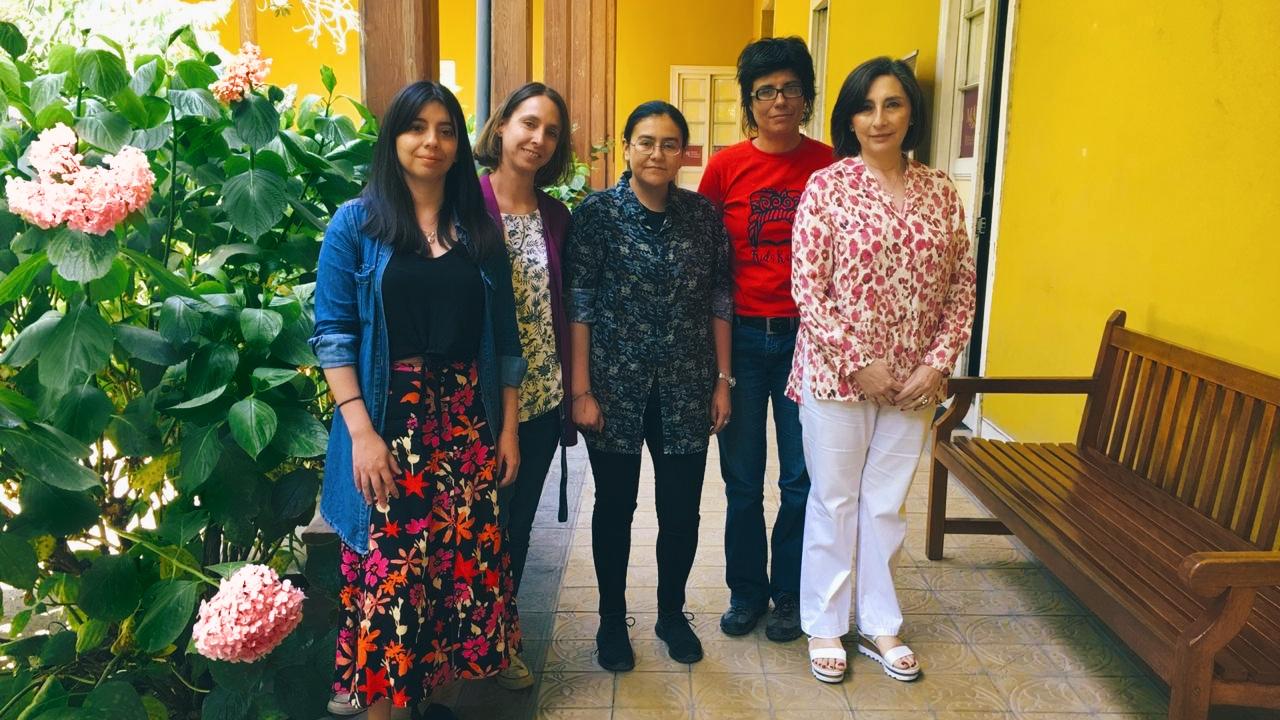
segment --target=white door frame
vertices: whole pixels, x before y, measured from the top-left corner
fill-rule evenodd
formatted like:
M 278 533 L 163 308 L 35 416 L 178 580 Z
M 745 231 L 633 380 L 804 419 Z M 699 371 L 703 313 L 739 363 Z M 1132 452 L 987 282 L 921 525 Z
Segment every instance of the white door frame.
M 1006 159 L 1011 83 L 1019 0 L 1009 0 L 1000 83 L 1002 89 L 998 117 L 983 119 L 980 112 L 978 126 L 975 130 L 975 154 L 972 180 L 977 201 L 974 211 L 975 221 L 980 208 L 982 188 L 981 170 L 986 149 L 982 139 L 985 134 L 985 123 L 994 119 L 998 124 L 995 158 L 996 167 L 993 185 L 993 202 L 984 294 L 981 351 L 979 357 L 980 374 L 986 375 L 989 349 L 991 308 L 995 288 Z M 935 76 L 938 80 L 934 105 L 938 109 L 933 136 L 933 164 L 944 169 L 949 168 L 954 145 L 958 140 L 950 123 L 957 93 L 955 57 L 959 44 L 960 0 L 941 0 L 938 57 Z M 1009 439 L 1008 435 L 983 416 L 983 395 L 978 395 L 963 421 L 980 436 Z M 987 58 L 987 74 L 979 90 L 978 107 L 985 108 L 989 89 L 994 78 L 990 77 L 991 58 Z M 987 15 L 988 38 L 994 25 L 994 4 L 999 0 L 988 0 Z M 988 40 L 988 53 L 992 49 Z

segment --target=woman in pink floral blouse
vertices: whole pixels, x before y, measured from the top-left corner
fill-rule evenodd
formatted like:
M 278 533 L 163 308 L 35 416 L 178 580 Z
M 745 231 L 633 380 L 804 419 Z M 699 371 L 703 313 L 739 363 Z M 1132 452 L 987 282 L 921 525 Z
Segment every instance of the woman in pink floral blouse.
M 946 175 L 905 157 L 927 133 L 923 95 L 910 69 L 901 62 L 879 57 L 857 67 L 845 81 L 830 120 L 838 162 L 812 174 L 800 202 L 793 230 L 793 293 L 802 319 L 787 393 L 801 404 L 804 452 L 812 483 L 806 513 L 800 601 L 802 627 L 810 637 L 810 668 L 819 681 L 839 683 L 845 675 L 846 657 L 840 638 L 848 632 L 851 606 L 858 626 L 857 650 L 880 663 L 891 678 L 907 681 L 918 678 L 921 664 L 898 637 L 903 620 L 893 581 L 894 558 L 905 538 L 904 502 L 924 445 L 931 413 L 939 400 L 943 382 L 969 338 L 975 302 L 975 271 L 960 198 Z

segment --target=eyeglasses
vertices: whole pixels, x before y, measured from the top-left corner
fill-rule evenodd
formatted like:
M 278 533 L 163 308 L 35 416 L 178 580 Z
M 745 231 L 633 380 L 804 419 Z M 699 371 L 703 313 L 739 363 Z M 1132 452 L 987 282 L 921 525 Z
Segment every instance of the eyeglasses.
M 763 102 L 774 101 L 780 92 L 785 99 L 794 99 L 804 96 L 804 88 L 798 83 L 789 83 L 781 87 L 766 85 L 758 88 L 751 94 L 755 99 Z
M 673 140 L 664 140 L 659 143 L 655 139 L 648 137 L 642 137 L 629 144 L 635 149 L 642 154 L 647 155 L 653 154 L 656 150 L 660 150 L 663 155 L 680 155 L 683 151 L 683 146 L 679 141 Z

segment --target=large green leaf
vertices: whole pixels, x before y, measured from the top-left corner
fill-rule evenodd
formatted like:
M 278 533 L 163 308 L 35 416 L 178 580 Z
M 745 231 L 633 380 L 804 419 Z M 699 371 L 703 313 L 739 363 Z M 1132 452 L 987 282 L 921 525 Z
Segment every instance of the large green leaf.
M 222 107 L 209 90 L 201 88 L 199 89 L 170 89 L 165 97 L 175 111 L 177 118 L 180 119 L 191 116 L 197 116 L 212 120 L 216 120 L 222 117 Z
M 199 586 L 195 581 L 170 580 L 152 584 L 142 599 L 142 615 L 135 629 L 134 635 L 138 648 L 145 653 L 157 653 L 175 641 L 186 628 L 194 610 L 199 592 Z
M 11 533 L 0 534 L 0 581 L 19 589 L 29 589 L 34 585 L 38 576 L 37 560 L 34 550 L 28 541 Z
M 202 428 L 188 425 L 184 427 L 181 448 L 180 470 L 176 482 L 180 491 L 187 493 L 197 490 L 208 478 L 217 464 L 222 450 L 222 442 L 220 436 L 221 422 Z
M 67 77 L 67 73 L 50 73 L 36 78 L 31 83 L 29 93 L 29 107 L 37 113 L 55 102 L 61 102 L 62 91 Z
M 113 720 L 148 720 L 148 714 L 136 690 L 128 682 L 117 680 L 103 683 L 92 690 L 85 702 L 82 711 Z
M 76 48 L 68 44 L 59 43 L 51 46 L 48 53 L 48 64 L 50 72 L 70 72 L 74 71 Z
M 81 48 L 75 55 L 75 69 L 81 81 L 93 92 L 103 98 L 110 98 L 129 84 L 130 78 L 123 60 L 118 56 L 105 50 L 89 48 Z
M 133 125 L 139 127 L 145 127 L 149 126 L 150 117 L 146 108 L 138 94 L 133 91 L 130 87 L 126 86 L 119 91 L 112 99 L 120 113 Z
M 258 246 L 250 243 L 228 243 L 215 248 L 206 260 L 197 265 L 197 270 L 210 275 L 216 274 L 231 257 L 238 255 L 257 255 L 262 251 Z
M 194 395 L 204 394 L 216 388 L 224 387 L 233 377 L 239 361 L 239 356 L 234 347 L 223 343 L 213 343 L 201 347 L 192 358 L 188 365 L 187 380 L 187 391 Z
M 77 637 L 76 644 L 76 651 L 78 655 L 83 655 L 96 649 L 103 643 L 110 629 L 110 625 L 107 621 L 96 619 L 89 619 L 82 623 L 76 630 Z
M 0 363 L 10 365 L 14 367 L 22 367 L 28 364 L 47 348 L 50 338 L 63 317 L 58 311 L 50 310 L 43 314 L 40 318 L 23 329 L 0 357 Z
M 88 282 L 105 276 L 110 270 L 118 248 L 116 237 L 112 232 L 102 235 L 88 234 L 62 227 L 50 240 L 48 248 L 48 257 L 63 278 L 76 282 Z
M 232 112 L 236 133 L 240 139 L 254 149 L 260 149 L 276 137 L 279 131 L 279 115 L 272 103 L 262 96 L 250 93 L 241 101 L 235 104 Z
M 13 60 L 6 55 L 0 54 L 0 89 L 6 92 L 13 93 L 15 97 L 20 96 L 22 88 L 22 83 L 19 71 Z
M 94 374 L 106 364 L 111 352 L 113 338 L 110 328 L 94 307 L 81 303 L 71 306 L 50 335 L 38 364 L 40 383 L 52 388 L 66 388 L 82 381 L 86 376 Z
M 79 600 L 80 607 L 89 617 L 112 622 L 118 622 L 130 616 L 138 606 L 142 591 L 135 559 L 128 555 L 98 555 L 82 578 Z
M 279 360 L 300 367 L 308 367 L 316 365 L 318 361 L 310 347 L 308 340 L 313 333 L 314 325 L 309 317 L 303 314 L 296 320 L 287 324 L 271 346 L 272 355 Z
M 199 60 L 189 59 L 178 63 L 176 70 L 187 88 L 207 88 L 218 80 L 217 74 L 205 63 Z
M 131 138 L 134 130 L 128 119 L 123 115 L 116 112 L 106 111 L 82 117 L 76 124 L 75 129 L 80 138 L 109 153 L 117 153 Z
M 59 124 L 71 127 L 76 125 L 75 116 L 60 102 L 54 102 L 35 114 L 34 123 L 35 129 L 42 131 L 52 128 Z
M 31 400 L 11 389 L 0 387 L 0 427 L 20 427 L 23 423 L 34 421 L 37 416 L 37 408 Z
M 271 503 L 272 517 L 295 525 L 307 521 L 314 508 L 321 481 L 316 471 L 306 468 L 300 468 L 289 473 L 278 479 L 272 486 Z
M 179 354 L 170 342 L 157 331 L 135 325 L 119 324 L 114 326 L 116 340 L 130 357 L 160 366 L 169 366 L 179 361 Z
M 15 59 L 26 53 L 28 46 L 27 41 L 17 26 L 10 22 L 0 22 L 0 46 Z
M 115 409 L 111 401 L 103 391 L 93 384 L 71 388 L 61 399 L 52 418 L 53 424 L 61 430 L 79 441 L 87 444 L 95 441 L 105 429 Z
M 173 124 L 167 122 L 150 128 L 138 129 L 133 132 L 128 143 L 130 145 L 144 151 L 153 151 L 165 146 L 173 137 Z
M 230 408 L 228 418 L 232 435 L 240 446 L 251 456 L 256 458 L 277 433 L 278 421 L 276 412 L 266 403 L 254 397 L 248 397 L 238 402 Z
M 223 386 L 211 390 L 193 398 L 166 408 L 168 410 L 189 410 L 207 405 L 222 396 L 226 388 Z
M 180 346 L 199 335 L 203 322 L 202 315 L 189 301 L 179 296 L 171 296 L 164 301 L 161 308 L 159 319 L 159 331 L 167 340 L 175 345 Z
M 117 257 L 112 262 L 110 269 L 106 275 L 89 283 L 89 296 L 93 302 L 118 299 L 128 289 L 131 279 L 130 269 L 121 258 Z
M 35 279 L 48 263 L 48 257 L 44 251 L 40 251 L 24 260 L 0 281 L 0 306 L 21 298 Z
M 302 458 L 316 457 L 324 454 L 327 448 L 328 434 L 323 424 L 304 408 L 293 406 L 281 408 L 277 411 L 279 428 L 272 446 L 287 456 Z
M 215 686 L 210 694 L 204 699 L 201 710 L 200 720 L 248 720 L 251 716 L 251 712 L 253 704 L 253 696 L 248 693 L 234 691 L 220 686 Z
M 240 312 L 239 321 L 241 332 L 246 342 L 252 345 L 269 345 L 279 334 L 283 328 L 284 322 L 280 313 L 273 310 L 258 308 L 246 308 Z
M 263 392 L 288 382 L 298 376 L 298 371 L 294 369 L 287 369 L 264 367 L 254 368 L 251 377 L 251 383 L 255 392 Z
M 51 486 L 73 491 L 83 490 L 101 485 L 100 479 L 94 472 L 77 461 L 74 455 L 67 452 L 66 446 L 42 425 L 33 425 L 24 430 L 12 429 L 0 429 L 0 448 L 11 454 L 29 478 L 33 478 Z M 87 447 L 83 452 L 87 456 Z
M 285 180 L 274 173 L 261 169 L 252 169 L 228 179 L 223 187 L 222 204 L 233 226 L 238 230 L 255 239 L 267 232 L 282 218 L 288 203 Z
M 21 514 L 11 522 L 10 528 L 29 536 L 47 534 L 57 537 L 73 535 L 81 532 L 97 523 L 99 519 L 99 508 L 93 494 L 88 491 L 73 492 L 53 487 L 43 482 L 27 482 L 21 483 L 19 498 L 22 509 Z
M 121 252 L 131 259 L 136 266 L 145 271 L 147 275 L 169 294 L 183 295 L 195 299 L 200 299 L 185 281 L 175 275 L 167 269 L 157 260 L 145 254 L 129 248 L 122 248 Z
M 147 96 L 154 90 L 155 84 L 160 72 L 158 61 L 150 60 L 137 67 L 129 83 L 129 88 L 139 96 Z

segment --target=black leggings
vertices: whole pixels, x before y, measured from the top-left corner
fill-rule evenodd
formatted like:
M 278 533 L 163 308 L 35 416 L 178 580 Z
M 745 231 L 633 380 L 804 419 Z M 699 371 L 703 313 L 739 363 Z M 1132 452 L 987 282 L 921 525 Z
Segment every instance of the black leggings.
M 660 613 L 681 612 L 685 602 L 685 588 L 697 549 L 700 503 L 707 451 L 678 455 L 663 454 L 660 408 L 656 381 L 644 414 L 645 439 L 654 465 L 656 507 L 659 529 L 657 542 L 658 604 Z M 631 542 L 631 526 L 637 503 L 642 455 L 604 452 L 589 447 L 589 456 L 595 480 L 595 499 L 592 521 L 592 546 L 600 596 L 599 611 L 602 616 L 626 615 L 626 582 Z

